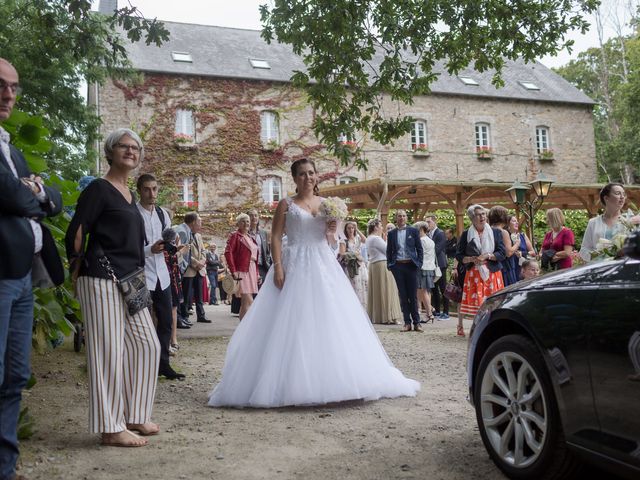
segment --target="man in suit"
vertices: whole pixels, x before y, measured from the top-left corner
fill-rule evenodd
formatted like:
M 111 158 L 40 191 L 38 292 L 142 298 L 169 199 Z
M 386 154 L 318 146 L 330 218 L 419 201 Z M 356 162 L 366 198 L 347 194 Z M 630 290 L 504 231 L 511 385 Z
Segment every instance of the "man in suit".
M 446 272 L 448 265 L 446 252 L 447 244 L 447 239 L 443 230 L 438 228 L 437 223 L 437 217 L 434 215 L 429 215 L 425 218 L 429 231 L 429 235 L 435 244 L 436 263 L 441 270 L 441 276 L 432 290 L 432 304 L 435 310 L 434 316 L 440 320 L 449 320 L 449 302 L 448 298 L 444 296 L 447 281 L 446 278 Z M 442 312 L 440 311 L 441 297 L 442 299 Z
M 260 280 L 260 287 L 264 281 L 272 261 L 268 236 L 266 230 L 259 228 L 259 213 L 255 209 L 248 212 L 250 220 L 249 233 L 258 246 L 258 259 L 257 263 L 259 272 Z
M 422 332 L 417 299 L 417 272 L 422 267 L 423 257 L 423 250 L 418 230 L 413 227 L 407 225 L 407 213 L 403 210 L 397 210 L 396 215 L 396 228 L 388 232 L 387 249 L 387 266 L 394 276 L 398 289 L 401 308 L 404 319 L 404 331 L 411 331 L 411 325 L 413 322 L 413 331 Z
M 147 243 L 144 248 L 145 258 L 145 274 L 147 286 L 150 292 L 152 301 L 152 312 L 155 316 L 156 330 L 160 344 L 161 350 L 158 375 L 163 376 L 170 380 L 183 380 L 186 375 L 174 371 L 170 364 L 169 348 L 171 343 L 172 325 L 173 317 L 172 313 L 171 280 L 164 254 L 165 244 L 162 234 L 166 226 L 170 225 L 169 213 L 161 207 L 157 206 L 158 186 L 156 178 L 150 174 L 142 174 L 137 180 L 137 191 L 140 199 L 137 205 L 139 211 L 144 221 L 146 239 Z
M 55 189 L 43 185 L 41 179 L 30 172 L 22 153 L 10 144 L 10 135 L 0 126 L 0 245 L 3 251 L 0 266 L 0 383 L 0 479 L 19 479 L 15 472 L 18 455 L 17 426 L 20 409 L 21 393 L 31 375 L 30 360 L 34 303 L 32 289 L 32 271 L 34 266 L 44 266 L 39 270 L 49 284 L 60 285 L 64 280 L 64 272 L 53 237 L 46 227 L 39 222 L 43 217 L 56 215 L 62 210 L 62 197 Z M 19 92 L 18 73 L 7 60 L 0 58 L 0 123 L 9 118 Z
M 190 212 L 185 215 L 183 224 L 176 227 L 176 231 L 180 237 L 183 244 L 189 245 L 189 250 L 182 256 L 186 261 L 182 284 L 184 300 L 179 309 L 180 316 L 184 318 L 188 318 L 188 310 L 191 303 L 192 296 L 195 297 L 197 322 L 204 323 L 212 323 L 205 316 L 203 300 L 203 278 L 206 277 L 206 260 L 204 244 L 200 233 L 202 226 L 202 221 L 197 212 Z

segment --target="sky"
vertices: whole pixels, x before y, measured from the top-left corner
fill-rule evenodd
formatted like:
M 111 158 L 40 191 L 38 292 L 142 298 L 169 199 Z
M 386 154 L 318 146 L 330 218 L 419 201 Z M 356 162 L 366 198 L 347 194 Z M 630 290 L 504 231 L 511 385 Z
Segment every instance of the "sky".
M 145 17 L 178 22 L 191 23 L 257 30 L 261 29 L 259 10 L 259 4 L 271 4 L 271 0 L 181 0 L 177 2 L 173 0 L 118 0 L 119 8 L 129 4 L 138 8 Z M 594 20 L 590 19 L 592 26 L 587 34 L 572 33 L 569 37 L 575 41 L 575 45 L 571 54 L 566 51 L 559 52 L 557 56 L 548 56 L 539 60 L 547 67 L 558 67 L 566 64 L 572 59 L 576 58 L 578 53 L 592 47 L 598 46 L 598 38 Z M 602 10 L 605 17 L 609 18 L 616 13 L 619 18 L 624 18 L 624 4 L 638 2 L 631 0 L 602 0 Z M 610 25 L 605 31 L 605 39 L 614 36 L 614 30 Z M 95 6 L 98 0 L 93 0 Z

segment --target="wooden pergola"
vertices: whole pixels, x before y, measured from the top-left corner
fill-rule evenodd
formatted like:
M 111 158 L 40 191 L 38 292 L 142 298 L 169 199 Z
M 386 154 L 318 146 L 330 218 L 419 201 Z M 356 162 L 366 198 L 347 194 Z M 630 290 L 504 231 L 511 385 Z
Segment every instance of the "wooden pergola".
M 463 230 L 463 223 L 467 207 L 473 204 L 481 204 L 488 207 L 501 204 L 507 208 L 515 208 L 505 192 L 512 184 L 504 182 L 471 182 L 416 180 L 395 180 L 378 178 L 370 180 L 322 188 L 320 193 L 324 196 L 335 196 L 348 200 L 348 204 L 351 209 L 375 209 L 383 222 L 387 224 L 389 211 L 397 209 L 413 210 L 415 218 L 422 218 L 427 212 L 439 209 L 449 209 L 455 213 L 457 234 L 461 234 Z M 549 194 L 544 200 L 543 209 L 555 207 L 565 210 L 586 210 L 589 216 L 595 216 L 599 208 L 599 193 L 603 184 L 562 184 L 554 183 L 551 188 Z M 625 185 L 628 200 L 636 205 L 640 204 L 640 186 L 632 185 Z M 533 200 L 534 191 L 530 190 L 528 199 Z

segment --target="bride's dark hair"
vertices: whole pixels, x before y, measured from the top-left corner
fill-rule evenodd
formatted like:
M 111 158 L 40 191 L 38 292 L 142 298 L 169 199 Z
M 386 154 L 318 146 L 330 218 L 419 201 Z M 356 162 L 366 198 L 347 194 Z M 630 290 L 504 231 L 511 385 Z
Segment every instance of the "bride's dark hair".
M 291 173 L 293 178 L 295 178 L 298 172 L 298 167 L 303 164 L 310 164 L 313 168 L 314 171 L 317 175 L 317 169 L 315 164 L 313 160 L 306 158 L 301 158 L 291 163 Z M 313 189 L 314 195 L 319 195 L 319 189 L 317 185 L 317 180 Z M 296 187 L 296 194 L 298 191 Z

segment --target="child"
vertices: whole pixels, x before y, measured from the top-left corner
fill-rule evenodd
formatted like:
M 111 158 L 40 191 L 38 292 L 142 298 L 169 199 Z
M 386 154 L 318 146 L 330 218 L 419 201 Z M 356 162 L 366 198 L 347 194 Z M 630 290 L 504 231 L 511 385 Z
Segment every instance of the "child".
M 540 266 L 536 260 L 525 260 L 521 267 L 521 277 L 525 280 L 534 278 L 540 275 Z

